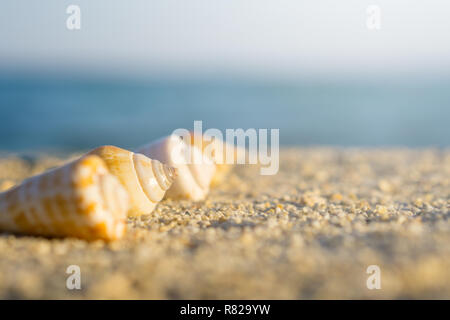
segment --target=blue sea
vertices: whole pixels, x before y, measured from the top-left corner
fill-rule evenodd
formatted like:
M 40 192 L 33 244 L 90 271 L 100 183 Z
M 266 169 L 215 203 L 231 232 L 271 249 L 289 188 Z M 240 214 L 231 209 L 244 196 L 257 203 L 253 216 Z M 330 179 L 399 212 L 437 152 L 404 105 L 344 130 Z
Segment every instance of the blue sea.
M 204 129 L 215 128 L 223 130 L 227 128 L 280 128 L 280 144 L 287 145 L 385 146 L 399 146 L 420 147 L 427 146 L 448 147 L 450 143 L 450 80 L 434 79 L 429 80 L 411 79 L 379 80 L 357 79 L 346 80 L 308 79 L 278 81 L 262 80 L 210 79 L 195 80 L 119 79 L 114 78 L 14 76 L 0 76 L 0 150 L 12 151 L 51 150 L 68 151 L 86 149 L 105 144 L 112 144 L 127 148 L 132 148 L 169 133 L 178 128 L 192 129 L 194 120 L 202 120 Z

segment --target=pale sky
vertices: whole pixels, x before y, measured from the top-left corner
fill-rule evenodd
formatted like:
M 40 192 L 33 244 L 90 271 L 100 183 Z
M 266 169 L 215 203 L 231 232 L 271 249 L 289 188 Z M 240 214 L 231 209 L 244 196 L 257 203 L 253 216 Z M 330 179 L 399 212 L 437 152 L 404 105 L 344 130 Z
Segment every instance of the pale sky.
M 446 0 L 380 0 L 376 1 L 354 0 L 314 0 L 308 1 L 292 0 L 91 0 L 5 0 L 0 2 L 0 68 L 27 70 L 99 71 L 151 74 L 242 73 L 254 74 L 353 73 L 379 72 L 383 73 L 410 72 L 427 72 L 450 73 L 450 2 Z M 81 30 L 73 31 L 66 30 L 66 9 L 71 3 L 81 7 Z M 366 7 L 377 4 L 381 10 L 381 30 L 371 31 L 366 28 Z

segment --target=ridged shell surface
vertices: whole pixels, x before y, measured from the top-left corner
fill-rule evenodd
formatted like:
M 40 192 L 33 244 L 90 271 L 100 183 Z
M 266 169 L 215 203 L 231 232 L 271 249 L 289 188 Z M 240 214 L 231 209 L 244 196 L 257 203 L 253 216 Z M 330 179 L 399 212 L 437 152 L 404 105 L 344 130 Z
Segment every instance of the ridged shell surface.
M 173 135 L 163 138 L 140 148 L 136 151 L 152 159 L 156 159 L 168 165 L 176 168 L 178 172 L 178 177 L 165 195 L 170 198 L 181 198 L 190 199 L 196 201 L 204 199 L 208 193 L 210 185 L 216 171 L 216 167 L 212 160 L 204 156 L 201 150 L 195 146 L 186 143 L 178 136 Z
M 125 232 L 126 214 L 128 210 L 129 199 L 125 190 L 114 176 L 109 173 L 104 162 L 98 156 L 85 156 L 78 160 L 63 166 L 25 180 L 21 185 L 0 194 L 0 229 L 5 231 L 33 235 L 64 237 L 75 237 L 90 240 L 100 239 L 107 240 L 113 240 L 121 238 Z
M 177 175 L 176 170 L 170 166 L 164 165 L 159 161 L 150 159 L 142 154 L 131 152 L 127 150 L 112 146 L 103 146 L 89 152 L 102 158 L 111 173 L 117 177 L 129 194 L 130 200 L 130 208 L 129 215 L 136 216 L 152 213 L 158 202 L 162 200 L 166 192 L 172 184 Z

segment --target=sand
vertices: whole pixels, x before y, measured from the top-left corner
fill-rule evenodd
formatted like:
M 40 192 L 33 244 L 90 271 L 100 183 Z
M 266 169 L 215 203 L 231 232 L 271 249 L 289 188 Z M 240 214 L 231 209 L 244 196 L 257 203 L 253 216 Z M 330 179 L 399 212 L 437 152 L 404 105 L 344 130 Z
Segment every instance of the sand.
M 281 150 L 280 171 L 276 176 L 260 176 L 257 167 L 237 167 L 224 184 L 213 190 L 206 201 L 195 203 L 187 201 L 163 201 L 151 215 L 129 219 L 126 239 L 108 244 L 100 241 L 90 243 L 74 239 L 49 239 L 1 233 L 0 238 L 0 298 L 39 298 L 204 299 L 229 298 L 268 299 L 361 298 L 380 299 L 403 298 L 450 298 L 450 150 L 297 148 Z M 3 155 L 0 159 L 0 190 L 8 188 L 30 175 L 64 162 L 64 158 L 42 156 L 32 160 Z M 77 264 L 81 270 L 81 290 L 67 290 L 66 285 L 66 267 Z M 379 265 L 381 273 L 381 289 L 368 290 L 366 283 L 369 274 L 365 273 L 369 265 Z

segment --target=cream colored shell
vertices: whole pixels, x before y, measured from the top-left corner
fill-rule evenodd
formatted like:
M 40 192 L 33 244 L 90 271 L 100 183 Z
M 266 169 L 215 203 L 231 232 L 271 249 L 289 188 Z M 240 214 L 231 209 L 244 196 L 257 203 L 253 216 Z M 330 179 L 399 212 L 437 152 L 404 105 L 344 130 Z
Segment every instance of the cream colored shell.
M 172 184 L 177 174 L 175 169 L 163 164 L 159 161 L 150 159 L 143 155 L 138 153 L 134 153 L 114 146 L 102 146 L 90 152 L 90 154 L 94 154 L 102 158 L 105 162 L 110 172 L 118 178 L 129 194 L 130 200 L 130 208 L 129 215 L 136 216 L 151 213 L 164 196 L 166 191 Z
M 138 149 L 137 152 L 141 153 L 151 158 L 156 159 L 166 164 L 177 168 L 178 172 L 178 176 L 171 188 L 167 191 L 166 196 L 170 198 L 181 198 L 190 199 L 196 201 L 204 199 L 208 193 L 210 185 L 216 171 L 216 167 L 212 160 L 203 156 L 202 151 L 195 146 L 186 144 L 179 136 L 171 135 L 149 144 Z
M 116 178 L 109 173 L 104 162 L 98 156 L 86 156 L 76 161 L 28 179 L 18 186 L 0 194 L 0 229 L 4 231 L 34 235 L 65 237 L 76 237 L 91 240 L 97 239 L 112 240 L 121 238 L 124 234 L 129 201 L 127 193 Z
M 216 186 L 222 183 L 233 167 L 237 162 L 238 157 L 241 156 L 247 157 L 248 154 L 247 149 L 231 145 L 218 138 L 214 138 L 205 134 L 202 136 L 196 136 L 194 132 L 190 132 L 190 143 L 195 146 L 203 152 L 204 156 L 212 160 L 216 166 L 216 170 L 211 181 L 211 186 Z M 227 163 L 227 155 L 233 163 Z

